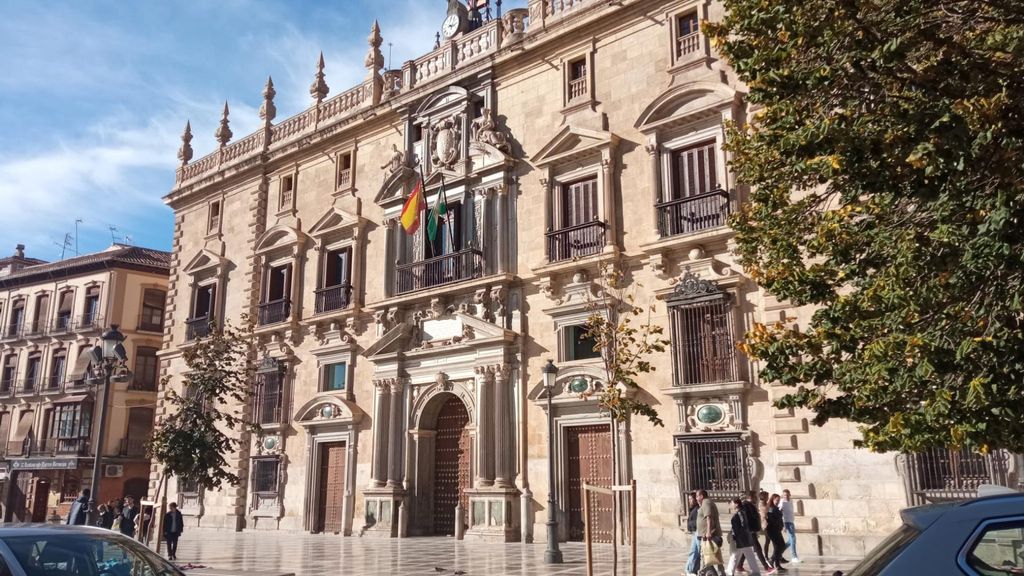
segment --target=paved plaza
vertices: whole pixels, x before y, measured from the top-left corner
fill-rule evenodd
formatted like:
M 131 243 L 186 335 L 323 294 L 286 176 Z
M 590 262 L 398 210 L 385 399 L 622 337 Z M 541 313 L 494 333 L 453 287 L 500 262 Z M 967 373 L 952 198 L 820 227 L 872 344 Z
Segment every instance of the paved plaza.
M 228 532 L 224 531 L 192 530 L 183 534 L 178 551 L 179 565 L 198 564 L 210 569 L 236 571 L 240 574 L 257 571 L 293 572 L 298 576 L 351 576 L 387 575 L 418 576 L 446 574 L 472 576 L 581 576 L 586 574 L 584 547 L 579 543 L 562 544 L 565 564 L 550 566 L 543 563 L 544 544 L 490 544 L 439 537 L 400 539 L 377 539 L 289 533 Z M 644 547 L 640 549 L 637 573 L 642 576 L 677 576 L 683 571 L 685 550 Z M 791 576 L 830 576 L 836 570 L 847 570 L 853 566 L 855 559 L 808 559 L 788 571 Z M 611 546 L 595 546 L 595 576 L 611 574 Z M 629 575 L 626 551 L 620 549 L 620 575 Z

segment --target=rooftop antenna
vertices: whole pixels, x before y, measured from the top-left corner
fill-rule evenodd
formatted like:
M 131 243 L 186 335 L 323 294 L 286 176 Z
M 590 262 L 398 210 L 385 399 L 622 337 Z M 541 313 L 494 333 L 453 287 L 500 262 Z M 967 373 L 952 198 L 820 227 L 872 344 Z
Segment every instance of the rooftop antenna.
M 390 41 L 388 44 L 389 49 L 388 58 L 388 70 L 391 70 L 392 62 L 392 44 Z
M 129 234 L 125 234 L 124 239 L 124 244 L 131 246 L 133 241 L 132 236 Z
M 62 243 L 54 242 L 54 244 L 61 246 L 62 250 L 61 251 L 61 256 L 60 260 L 62 261 L 65 257 L 67 248 L 69 248 L 71 244 L 71 234 L 66 232 L 64 239 Z
M 78 224 L 83 223 L 83 219 L 80 217 L 75 219 L 75 254 L 76 256 L 80 255 L 78 240 Z
M 112 225 L 108 225 L 111 235 L 111 240 L 112 244 L 116 244 L 117 240 L 116 236 L 117 228 L 116 226 L 111 224 Z

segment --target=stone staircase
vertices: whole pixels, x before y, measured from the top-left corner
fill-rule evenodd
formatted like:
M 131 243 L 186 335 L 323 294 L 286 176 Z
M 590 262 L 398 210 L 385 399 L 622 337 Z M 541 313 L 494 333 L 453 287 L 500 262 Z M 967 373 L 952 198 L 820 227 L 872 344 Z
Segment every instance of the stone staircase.
M 809 423 L 807 419 L 795 415 L 793 409 L 780 409 L 772 407 L 772 424 L 775 448 L 776 472 L 780 490 L 789 489 L 794 503 L 794 522 L 797 533 L 797 549 L 801 556 L 822 555 L 822 546 L 817 520 L 805 514 L 804 501 L 816 499 L 815 486 L 806 481 L 802 473 L 804 469 L 812 464 L 811 451 L 802 448 L 801 441 L 809 432 Z M 773 387 L 768 391 L 771 403 L 786 393 L 786 388 Z

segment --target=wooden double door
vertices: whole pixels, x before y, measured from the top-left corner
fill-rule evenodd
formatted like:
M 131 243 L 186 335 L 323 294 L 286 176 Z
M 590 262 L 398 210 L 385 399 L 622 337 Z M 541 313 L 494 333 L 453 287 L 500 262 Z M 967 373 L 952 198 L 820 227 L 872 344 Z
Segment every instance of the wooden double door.
M 614 484 L 612 448 L 610 425 L 598 425 L 576 426 L 567 428 L 567 485 L 568 541 L 582 541 L 584 537 L 584 512 L 582 488 L 583 483 L 607 488 Z M 613 528 L 613 505 L 612 496 L 588 492 L 592 526 L 591 530 L 593 541 L 609 543 L 612 541 Z
M 466 428 L 469 421 L 469 416 L 466 406 L 459 398 L 452 396 L 446 400 L 437 417 L 433 488 L 433 532 L 438 535 L 451 535 L 455 533 L 455 508 L 459 503 L 468 515 L 468 491 L 471 487 L 471 438 Z
M 32 472 L 17 472 L 11 487 L 11 492 L 9 498 L 9 505 L 11 512 L 11 519 L 15 522 L 45 522 L 47 518 L 47 506 L 50 487 L 50 482 L 48 478 L 35 476 Z
M 346 486 L 347 446 L 345 442 L 321 443 L 319 458 L 319 478 L 317 519 L 315 527 L 315 532 L 332 533 L 342 533 L 344 529 L 344 509 Z

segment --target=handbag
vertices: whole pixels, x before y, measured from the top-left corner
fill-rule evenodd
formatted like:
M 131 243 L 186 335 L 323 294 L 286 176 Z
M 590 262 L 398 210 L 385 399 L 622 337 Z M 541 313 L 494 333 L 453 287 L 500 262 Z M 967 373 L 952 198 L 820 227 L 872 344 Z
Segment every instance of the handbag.
M 701 549 L 702 561 L 705 566 L 723 565 L 724 563 L 721 552 L 721 547 L 711 539 L 703 539 L 701 545 Z

